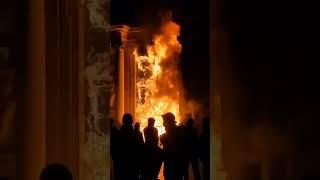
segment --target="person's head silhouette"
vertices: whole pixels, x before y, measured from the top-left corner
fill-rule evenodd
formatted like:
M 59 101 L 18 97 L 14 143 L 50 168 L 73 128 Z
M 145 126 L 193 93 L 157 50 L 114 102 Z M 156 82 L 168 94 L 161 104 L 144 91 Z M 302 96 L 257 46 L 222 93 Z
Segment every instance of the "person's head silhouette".
M 133 122 L 133 118 L 131 114 L 129 113 L 125 113 L 122 118 L 122 121 L 123 125 L 128 126 L 132 126 Z
M 188 120 L 187 118 L 186 127 L 191 128 L 194 126 L 194 120 L 191 118 L 189 118 Z
M 140 125 L 137 121 L 137 123 L 135 123 L 134 130 L 136 131 L 140 131 Z
M 55 163 L 57 164 L 51 164 L 45 167 L 42 171 L 40 176 L 40 180 L 73 180 L 71 172 L 69 171 L 67 167 L 61 164 Z
M 155 119 L 153 118 L 149 118 L 148 121 L 148 127 L 154 127 L 155 123 Z
M 176 126 L 176 123 L 174 114 L 170 112 L 167 113 L 163 115 L 162 114 L 163 121 L 163 125 L 165 128 L 167 132 L 171 130 L 172 128 Z

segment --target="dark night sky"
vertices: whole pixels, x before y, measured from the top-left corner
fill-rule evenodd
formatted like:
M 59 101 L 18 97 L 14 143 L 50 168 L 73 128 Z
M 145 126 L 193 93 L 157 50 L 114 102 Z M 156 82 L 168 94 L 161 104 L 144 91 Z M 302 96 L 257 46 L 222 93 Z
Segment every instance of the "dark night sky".
M 235 69 L 237 78 L 248 97 L 248 114 L 252 114 L 256 112 L 262 111 L 269 116 L 274 125 L 282 126 L 287 128 L 291 128 L 289 124 L 294 124 L 291 130 L 296 131 L 300 131 L 298 136 L 310 136 L 313 142 L 318 137 L 319 119 L 320 96 L 319 81 L 319 67 L 317 62 L 319 59 L 319 45 L 318 10 L 315 9 L 315 5 L 299 2 L 289 1 L 260 1 L 246 0 L 242 1 L 230 0 L 226 0 L 222 10 L 223 24 L 228 36 L 231 49 L 229 53 L 232 57 L 232 63 Z
M 133 0 L 111 0 L 111 24 L 122 24 L 124 23 L 133 26 L 137 26 L 145 24 L 152 24 L 158 27 L 160 20 L 158 13 L 164 10 L 172 10 L 174 21 L 181 25 L 181 38 L 180 42 L 182 43 L 183 47 L 181 66 L 185 89 L 187 90 L 188 94 L 187 99 L 191 97 L 203 103 L 208 103 L 210 92 L 210 78 L 209 45 L 209 13 L 210 11 L 209 0 L 205 0 L 200 3 L 194 0 Z

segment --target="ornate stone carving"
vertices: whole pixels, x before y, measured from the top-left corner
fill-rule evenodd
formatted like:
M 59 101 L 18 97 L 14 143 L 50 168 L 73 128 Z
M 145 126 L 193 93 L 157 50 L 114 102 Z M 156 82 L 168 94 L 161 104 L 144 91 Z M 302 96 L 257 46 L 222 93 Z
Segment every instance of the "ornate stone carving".
M 105 180 L 109 178 L 109 161 L 110 157 L 109 152 L 109 133 L 108 128 L 109 122 L 107 122 L 111 115 L 110 106 L 114 92 L 115 86 L 112 74 L 112 64 L 110 54 L 109 37 L 110 28 L 108 16 L 109 6 L 109 1 L 105 0 L 85 0 L 81 2 L 87 9 L 88 18 L 90 22 L 86 31 L 87 33 L 83 39 L 86 39 L 84 47 L 89 47 L 86 51 L 86 56 L 81 75 L 85 85 L 84 93 L 79 96 L 85 96 L 84 105 L 84 111 L 82 115 L 85 121 L 79 123 L 85 123 L 81 127 L 85 128 L 80 130 L 80 136 L 84 136 L 84 141 L 81 141 L 80 148 L 81 154 L 80 152 L 81 173 L 80 178 L 83 180 Z

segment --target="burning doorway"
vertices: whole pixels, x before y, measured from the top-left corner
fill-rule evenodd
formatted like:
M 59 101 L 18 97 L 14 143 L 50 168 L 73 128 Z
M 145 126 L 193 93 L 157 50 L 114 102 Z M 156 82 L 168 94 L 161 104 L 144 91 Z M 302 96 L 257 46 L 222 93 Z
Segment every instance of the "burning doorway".
M 145 55 L 140 55 L 137 48 L 134 52 L 135 61 L 137 64 L 137 92 L 136 115 L 137 120 L 141 122 L 141 127 L 146 127 L 148 118 L 152 117 L 156 119 L 155 127 L 158 129 L 160 135 L 164 133 L 164 128 L 162 124 L 162 115 L 168 112 L 172 112 L 175 116 L 178 122 L 180 121 L 179 100 L 179 91 L 181 85 L 180 77 L 180 73 L 178 69 L 179 54 L 180 54 L 182 47 L 178 40 L 180 29 L 179 25 L 171 21 L 168 21 L 162 26 L 159 34 L 154 37 L 153 44 L 147 47 L 147 51 Z
M 146 127 L 148 118 L 153 117 L 156 121 L 155 126 L 158 130 L 160 135 L 165 132 L 162 122 L 162 115 L 168 112 L 172 112 L 176 117 L 177 122 L 180 122 L 182 110 L 180 106 L 183 101 L 181 97 L 182 93 L 180 72 L 178 67 L 180 54 L 183 46 L 179 43 L 178 38 L 180 31 L 180 26 L 172 21 L 166 21 L 162 26 L 160 32 L 153 37 L 152 43 L 145 46 L 145 52 L 141 51 L 136 39 L 139 33 L 143 33 L 143 30 L 129 27 L 124 25 L 112 27 L 113 39 L 114 48 L 113 55 L 117 69 L 117 77 L 118 89 L 116 95 L 117 107 L 113 114 L 119 121 L 124 112 L 128 112 L 134 115 L 136 121 L 140 122 L 142 128 Z

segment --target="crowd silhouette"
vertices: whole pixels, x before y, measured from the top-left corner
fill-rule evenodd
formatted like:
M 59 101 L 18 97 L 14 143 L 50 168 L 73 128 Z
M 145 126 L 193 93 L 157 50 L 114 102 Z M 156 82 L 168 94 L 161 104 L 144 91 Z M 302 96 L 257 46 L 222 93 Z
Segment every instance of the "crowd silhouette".
M 209 118 L 203 118 L 203 127 L 201 135 L 198 137 L 198 131 L 194 126 L 194 120 L 191 118 L 187 119 L 185 124 L 177 125 L 175 117 L 171 112 L 162 115 L 163 121 L 163 125 L 166 132 L 159 137 L 159 131 L 154 127 L 156 119 L 152 118 L 148 118 L 148 126 L 144 128 L 141 132 L 139 123 L 133 124 L 133 118 L 131 114 L 127 113 L 123 115 L 122 122 L 120 129 L 115 128 L 114 120 L 111 120 L 111 135 L 110 139 L 111 143 L 111 154 L 113 162 L 113 175 L 115 180 L 157 180 L 161 169 L 162 163 L 164 164 L 163 173 L 165 180 L 189 180 L 189 167 L 191 164 L 193 175 L 196 180 L 200 180 L 199 162 L 201 162 L 203 171 L 203 180 L 209 180 L 210 168 L 210 134 Z
M 114 172 L 114 180 L 157 180 L 162 163 L 164 164 L 164 171 L 163 173 L 165 180 L 189 180 L 188 169 L 191 164 L 194 179 L 200 179 L 199 160 L 203 168 L 203 180 L 210 180 L 210 118 L 204 118 L 202 122 L 202 132 L 199 137 L 192 118 L 187 119 L 185 125 L 176 125 L 175 116 L 171 113 L 167 113 L 163 116 L 163 122 L 166 132 L 159 137 L 158 130 L 154 127 L 156 119 L 148 118 L 148 126 L 143 129 L 143 135 L 140 129 L 140 123 L 133 124 L 133 117 L 129 113 L 123 116 L 121 129 L 117 129 L 114 125 L 114 119 L 110 121 L 110 129 L 111 155 L 113 160 Z M 38 180 L 73 180 L 72 174 L 66 166 L 58 163 L 54 163 L 46 166 L 42 171 Z M 306 174 L 301 177 L 294 179 L 305 180 L 320 180 L 319 176 Z M 251 179 L 257 180 L 262 178 L 261 173 L 255 173 L 258 171 L 252 171 L 253 175 Z M 0 180 L 6 180 L 9 178 L 0 177 Z M 159 142 L 162 147 L 159 147 Z
M 72 180 L 73 178 L 71 173 L 67 167 L 62 164 L 56 163 L 55 163 L 47 166 L 43 169 L 40 175 L 40 180 Z

